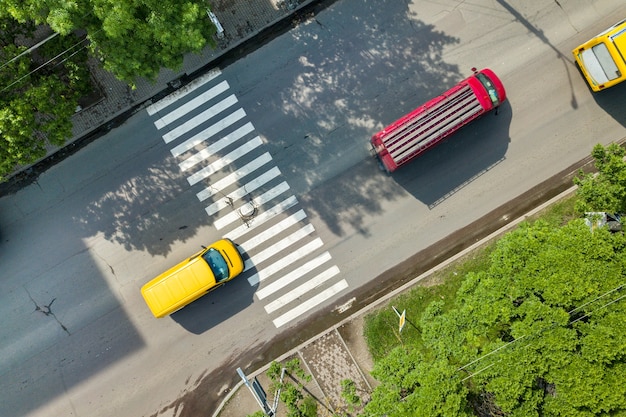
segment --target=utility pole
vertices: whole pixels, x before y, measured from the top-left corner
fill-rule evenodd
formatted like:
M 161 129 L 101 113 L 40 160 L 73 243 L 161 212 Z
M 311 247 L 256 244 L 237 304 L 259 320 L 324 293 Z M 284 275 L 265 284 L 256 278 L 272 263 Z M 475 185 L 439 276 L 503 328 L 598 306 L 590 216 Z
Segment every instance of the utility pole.
M 271 417 L 275 416 L 277 409 L 280 392 L 280 387 L 277 392 L 276 392 L 272 406 L 268 405 L 266 393 L 255 376 L 253 380 L 249 380 L 241 368 L 237 368 L 237 372 L 244 382 L 261 408 L 265 415 Z M 283 367 L 281 374 L 279 388 L 282 384 L 284 374 L 286 369 Z

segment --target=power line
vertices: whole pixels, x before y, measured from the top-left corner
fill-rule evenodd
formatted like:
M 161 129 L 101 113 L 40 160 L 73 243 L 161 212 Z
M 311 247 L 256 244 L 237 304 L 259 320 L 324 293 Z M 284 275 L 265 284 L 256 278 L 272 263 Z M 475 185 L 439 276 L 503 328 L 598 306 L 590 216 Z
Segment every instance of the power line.
M 85 37 L 70 47 L 66 49 L 56 56 L 28 73 L 4 88 L 0 92 L 3 92 L 20 81 L 26 77 L 31 75 L 37 71 L 44 67 L 52 61 L 75 48 L 77 46 L 85 42 L 89 38 Z M 35 49 L 42 44 L 48 41 L 57 35 L 58 33 L 50 36 L 22 53 L 3 64 L 0 68 L 1 69 L 8 64 L 18 58 Z M 88 46 L 84 46 L 70 56 L 70 57 L 75 55 L 78 52 L 86 48 Z M 102 31 L 104 29 L 99 29 L 92 34 L 94 35 Z M 66 61 L 69 57 L 56 64 L 55 66 L 61 63 Z
M 33 51 L 43 44 L 47 42 L 60 34 L 59 32 L 53 32 L 53 34 L 49 36 L 45 39 L 32 46 L 6 62 L 4 64 L 0 65 L 0 69 L 22 56 Z M 81 20 L 93 13 L 90 11 L 81 16 Z M 84 41 L 84 39 L 66 50 L 67 51 L 74 48 L 78 44 Z M 100 29 L 93 34 L 100 32 L 103 29 Z
M 58 66 L 72 57 L 80 52 L 84 49 L 87 48 L 87 45 L 84 46 L 67 57 L 60 61 L 55 64 L 53 68 L 57 67 Z
M 626 286 L 626 282 L 614 288 L 582 305 L 574 309 L 567 313 L 570 315 L 575 311 L 580 309 L 611 293 L 617 291 L 625 286 Z
M 599 308 L 590 312 L 579 318 L 571 322 L 570 324 L 572 324 L 585 318 L 590 316 L 592 314 L 599 310 L 604 308 L 622 299 L 626 298 L 626 295 L 623 295 L 605 304 Z
M 36 49 L 41 45 L 59 35 L 60 34 L 55 32 L 51 35 L 45 39 L 32 46 L 11 59 L 6 62 L 0 66 L 0 69 L 4 68 L 7 65 L 24 55 L 31 52 L 35 49 Z
M 470 366 L 480 361 L 489 356 L 498 352 L 514 343 L 529 337 L 529 335 L 524 335 L 499 347 L 488 353 L 481 356 L 461 367 L 456 370 L 461 371 Z M 626 282 L 600 295 L 578 307 L 572 309 L 567 313 L 571 316 L 576 311 L 608 295 L 613 293 L 626 286 Z M 574 320 L 569 322 L 568 326 L 590 316 L 594 313 L 600 310 L 625 298 L 626 298 L 626 294 L 617 298 Z M 462 382 L 482 372 L 491 367 L 502 360 L 499 360 L 473 373 L 462 379 Z M 537 334 L 532 337 L 538 337 L 544 332 L 557 326 L 557 324 L 552 324 L 549 328 L 543 329 Z
M 21 77 L 5 87 L 0 92 L 4 92 L 9 88 L 18 83 L 25 78 L 31 75 L 53 61 L 85 41 L 88 38 L 84 38 L 79 42 L 75 44 L 71 47 L 65 50 L 33 70 L 26 74 Z M 85 45 L 73 54 L 70 57 L 74 55 L 87 47 L 86 45 Z M 65 62 L 68 58 L 67 58 L 60 62 Z

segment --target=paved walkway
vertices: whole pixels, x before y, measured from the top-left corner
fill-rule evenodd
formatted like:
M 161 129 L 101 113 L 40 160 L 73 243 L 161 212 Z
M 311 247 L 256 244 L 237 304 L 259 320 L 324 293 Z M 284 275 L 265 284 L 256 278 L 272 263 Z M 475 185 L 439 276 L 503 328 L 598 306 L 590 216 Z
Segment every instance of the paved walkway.
M 356 392 L 363 404 L 369 401 L 372 388 L 377 383 L 370 375 L 373 363 L 362 334 L 364 314 L 359 314 L 308 341 L 276 360 L 283 364 L 297 357 L 306 373 L 312 376 L 312 381 L 304 383 L 303 394 L 312 396 L 317 402 L 318 417 L 330 417 L 338 415 L 356 415 L 362 408 L 347 403 L 342 396 L 341 382 L 347 379 L 355 382 Z M 253 414 L 261 409 L 249 389 L 241 381 L 213 414 L 214 417 L 240 417 Z M 266 391 L 272 385 L 265 373 L 267 366 L 247 376 L 250 381 L 255 377 Z M 285 417 L 288 411 L 284 403 L 279 402 L 276 417 Z M 285 382 L 298 383 L 286 376 Z M 268 402 L 272 403 L 273 397 L 268 392 Z

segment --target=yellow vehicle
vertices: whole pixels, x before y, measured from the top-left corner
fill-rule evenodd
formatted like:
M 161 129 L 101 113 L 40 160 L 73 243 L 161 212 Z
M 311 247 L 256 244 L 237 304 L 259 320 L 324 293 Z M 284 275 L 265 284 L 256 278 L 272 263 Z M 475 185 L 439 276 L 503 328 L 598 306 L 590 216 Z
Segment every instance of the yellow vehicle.
M 626 18 L 578 47 L 572 51 L 575 59 L 581 71 L 592 90 L 597 92 L 610 87 L 626 80 Z
M 244 266 L 243 260 L 234 243 L 228 239 L 222 239 L 202 250 L 148 282 L 141 289 L 141 293 L 154 316 L 160 318 L 170 314 L 182 308 L 210 291 L 231 280 L 243 272 Z

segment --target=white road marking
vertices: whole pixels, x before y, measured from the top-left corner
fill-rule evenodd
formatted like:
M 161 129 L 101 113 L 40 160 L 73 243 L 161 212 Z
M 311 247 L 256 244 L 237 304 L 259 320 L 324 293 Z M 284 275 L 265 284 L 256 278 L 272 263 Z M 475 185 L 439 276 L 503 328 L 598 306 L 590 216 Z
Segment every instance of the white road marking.
M 221 75 L 221 71 L 218 69 L 214 69 L 209 72 L 201 77 L 200 77 L 183 87 L 177 90 L 155 103 L 147 107 L 147 111 L 150 116 L 160 111 L 194 91 L 200 87 Z
M 222 82 L 193 99 L 177 108 L 154 122 L 157 129 L 161 129 L 186 114 L 198 107 L 214 98 L 220 94 L 228 90 L 230 87 L 227 81 L 222 81 Z
M 290 246 L 314 232 L 314 228 L 311 223 L 307 225 L 284 238 L 280 241 L 270 246 L 258 254 L 246 260 L 245 263 L 244 270 L 248 270 L 253 267 L 256 266 L 280 252 L 286 249 Z
M 250 250 L 286 229 L 293 225 L 298 223 L 306 218 L 306 213 L 302 210 L 299 211 L 281 221 L 262 232 L 256 235 L 246 242 L 239 245 L 246 252 Z
M 230 185 L 256 170 L 266 164 L 272 161 L 271 155 L 267 152 L 247 164 L 243 167 L 236 171 L 217 181 L 203 190 L 197 193 L 197 197 L 201 202 L 211 197 L 216 193 L 220 192 Z
M 324 245 L 320 237 L 312 241 L 292 252 L 284 256 L 283 258 L 259 271 L 247 279 L 251 286 L 255 286 L 260 282 L 267 279 L 272 275 L 296 261 L 302 258 L 317 249 Z
M 257 297 L 261 300 L 265 298 L 310 272 L 321 265 L 331 260 L 331 256 L 328 251 L 324 253 L 287 274 L 277 280 L 274 281 L 267 285 L 265 285 L 256 292 Z
M 217 122 L 171 149 L 172 156 L 178 156 L 190 150 L 197 145 L 207 140 L 211 137 L 225 129 L 246 116 L 244 109 L 239 109 L 218 121 Z
M 162 136 L 165 143 L 169 143 L 220 113 L 238 102 L 237 97 L 233 94 L 222 100 L 209 108 L 168 132 Z
M 340 272 L 338 266 L 332 266 L 332 267 L 319 274 L 315 277 L 311 279 L 265 306 L 266 313 L 271 313 L 283 307 L 310 291 L 332 278 Z
M 257 197 L 251 200 L 246 206 L 251 208 L 254 207 L 258 207 L 270 201 L 285 192 L 289 190 L 289 185 L 284 181 Z M 220 230 L 229 224 L 238 220 L 241 218 L 238 210 L 233 210 L 233 211 L 221 217 L 214 222 L 215 229 Z
M 221 150 L 232 144 L 254 130 L 254 128 L 251 123 L 247 123 L 247 124 L 230 133 L 198 152 L 194 154 L 178 165 L 183 172 L 194 166 L 198 163 L 209 158 L 210 157 Z
M 311 298 L 301 303 L 296 307 L 284 314 L 273 320 L 274 325 L 278 328 L 284 325 L 290 321 L 301 315 L 335 295 L 348 287 L 346 280 L 341 280 L 341 281 Z
M 234 241 L 236 241 L 241 236 L 261 225 L 272 218 L 297 204 L 297 200 L 295 196 L 291 196 L 275 206 L 255 217 L 250 223 L 241 225 L 224 236 Z
M 190 185 L 193 185 L 208 177 L 219 169 L 223 168 L 244 155 L 263 144 L 263 143 L 259 136 L 257 136 L 223 157 L 190 176 L 187 179 Z
M 246 112 L 239 108 L 217 120 L 216 116 L 234 106 L 239 100 L 233 93 L 205 110 L 200 107 L 226 93 L 231 89 L 227 81 L 221 81 L 180 106 L 165 113 L 166 109 L 182 98 L 221 75 L 220 70 L 215 70 L 147 108 L 148 115 L 164 114 L 153 122 L 158 130 L 174 124 L 185 115 L 195 111 L 200 113 L 164 134 L 163 141 L 169 143 L 189 133 L 190 137 L 170 150 L 176 158 L 188 152 L 192 154 L 178 164 L 182 172 L 188 171 L 201 163 L 205 166 L 187 178 L 190 185 L 194 185 L 260 147 L 264 142 L 257 136 L 211 163 L 209 159 L 216 157 L 218 153 L 255 131 L 252 123 L 248 122 L 229 133 L 225 130 L 246 117 Z M 238 247 L 243 254 L 270 240 L 289 228 L 294 228 L 291 233 L 274 244 L 269 244 L 258 253 L 245 261 L 245 271 L 256 268 L 256 273 L 247 279 L 251 286 L 257 285 L 324 246 L 321 238 L 312 236 L 316 229 L 309 223 L 295 229 L 296 225 L 306 219 L 305 210 L 299 210 L 255 235 Z M 266 152 L 227 175 L 196 194 L 200 202 L 209 199 L 259 169 L 259 173 L 235 190 L 213 202 L 205 208 L 207 215 L 212 216 L 279 177 L 281 173 L 276 165 L 260 170 L 272 161 L 271 155 Z M 299 304 L 272 321 L 278 329 L 348 287 L 344 279 L 307 300 L 300 300 L 340 273 L 338 266 L 331 266 L 271 302 L 264 307 L 268 315 L 293 304 Z M 275 280 L 264 284 L 256 293 L 260 301 L 311 273 L 332 259 L 327 251 Z M 245 223 L 226 233 L 225 237 L 235 240 L 298 204 L 296 197 L 292 195 L 281 202 L 253 216 Z M 286 180 L 248 202 L 251 208 L 267 204 L 290 189 Z M 215 220 L 214 225 L 219 231 L 242 217 L 234 210 Z M 314 239 L 298 248 L 293 247 L 309 236 Z M 259 269 L 259 264 L 278 258 L 266 267 Z M 201 125 L 215 117 L 215 121 L 206 129 Z M 199 145 L 204 144 L 204 149 L 194 150 Z M 240 208 L 246 208 L 246 204 L 239 204 Z M 208 140 L 216 136 L 216 140 Z
M 233 192 L 209 205 L 205 209 L 208 215 L 210 216 L 223 209 L 230 206 L 231 202 L 235 202 L 272 180 L 280 175 L 280 170 L 276 167 L 274 167 L 245 184 Z

